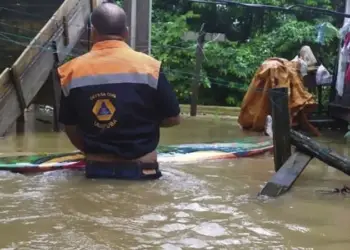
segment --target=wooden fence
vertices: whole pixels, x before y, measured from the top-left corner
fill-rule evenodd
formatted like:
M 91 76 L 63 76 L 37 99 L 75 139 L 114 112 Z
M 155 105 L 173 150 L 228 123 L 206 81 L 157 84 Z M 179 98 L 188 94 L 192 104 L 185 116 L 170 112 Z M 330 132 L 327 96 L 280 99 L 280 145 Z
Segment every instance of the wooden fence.
M 103 0 L 65 0 L 64 2 L 26 48 L 16 61 L 10 68 L 6 68 L 0 75 L 0 135 L 4 135 L 10 126 L 22 115 L 24 111 L 33 101 L 39 91 L 43 86 L 57 64 L 63 62 L 79 40 L 82 34 L 86 31 L 87 23 L 90 14 L 94 7 L 100 4 Z

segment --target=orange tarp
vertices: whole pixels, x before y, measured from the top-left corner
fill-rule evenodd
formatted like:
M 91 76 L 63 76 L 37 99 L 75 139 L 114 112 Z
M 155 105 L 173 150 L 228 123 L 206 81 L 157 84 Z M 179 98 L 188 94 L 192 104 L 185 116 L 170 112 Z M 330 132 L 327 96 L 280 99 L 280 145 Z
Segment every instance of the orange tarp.
M 301 110 L 309 113 L 316 105 L 313 96 L 306 90 L 303 84 L 302 77 L 299 72 L 300 65 L 298 62 L 290 61 L 280 58 L 270 58 L 264 61 L 257 71 L 250 85 L 241 105 L 241 110 L 238 121 L 243 128 L 255 131 L 263 131 L 264 129 L 266 117 L 271 113 L 269 94 L 269 89 L 279 87 L 287 87 L 289 90 L 289 106 L 291 118 L 295 118 Z

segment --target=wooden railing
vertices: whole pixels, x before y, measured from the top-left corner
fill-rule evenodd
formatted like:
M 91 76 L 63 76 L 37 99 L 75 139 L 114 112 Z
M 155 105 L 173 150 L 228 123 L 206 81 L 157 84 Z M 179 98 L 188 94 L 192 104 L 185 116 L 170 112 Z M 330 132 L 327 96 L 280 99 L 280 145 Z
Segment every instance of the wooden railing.
M 0 135 L 4 135 L 8 129 L 23 113 L 25 108 L 29 106 L 50 75 L 54 67 L 58 64 L 64 61 L 79 40 L 81 36 L 87 29 L 87 23 L 90 14 L 93 8 L 102 2 L 102 0 L 65 0 L 64 2 L 40 31 L 10 68 L 6 68 L 0 75 Z M 53 45 L 56 45 L 57 51 Z

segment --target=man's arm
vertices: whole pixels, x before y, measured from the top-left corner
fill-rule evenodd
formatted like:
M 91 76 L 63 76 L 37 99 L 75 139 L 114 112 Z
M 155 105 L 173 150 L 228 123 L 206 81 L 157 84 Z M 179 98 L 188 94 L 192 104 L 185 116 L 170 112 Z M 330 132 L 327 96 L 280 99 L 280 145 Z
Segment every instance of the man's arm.
M 157 90 L 157 106 L 159 114 L 161 118 L 161 122 L 160 127 L 172 127 L 180 124 L 180 109 L 178 101 L 175 93 L 171 85 L 168 81 L 161 68 L 159 76 Z
M 60 123 L 64 124 L 65 128 L 65 131 L 71 143 L 79 150 L 83 152 L 84 152 L 83 141 L 83 139 L 81 135 L 78 130 L 77 123 L 77 115 L 72 102 L 71 100 L 71 96 L 64 96 L 63 92 L 61 94 L 60 106 L 59 121 Z

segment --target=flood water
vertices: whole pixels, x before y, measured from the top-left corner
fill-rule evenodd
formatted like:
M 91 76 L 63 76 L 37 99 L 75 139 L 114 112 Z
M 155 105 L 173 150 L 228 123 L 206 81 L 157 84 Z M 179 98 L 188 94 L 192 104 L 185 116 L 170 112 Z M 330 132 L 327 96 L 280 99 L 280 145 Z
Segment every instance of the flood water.
M 320 190 L 329 190 L 350 183 L 350 179 L 343 174 L 329 168 L 316 160 L 307 168 L 289 193 L 275 200 L 260 200 L 255 197 L 265 183 L 273 174 L 273 160 L 271 154 L 255 158 L 180 165 L 161 165 L 164 176 L 160 180 L 152 182 L 101 181 L 83 179 L 82 173 L 64 172 L 54 172 L 30 176 L 0 172 L 0 249 L 147 249 L 333 249 L 350 249 L 349 227 L 350 223 L 350 203 L 346 196 L 321 194 Z M 161 144 L 172 144 L 201 142 L 228 141 L 249 135 L 242 132 L 231 119 L 222 121 L 214 118 L 185 119 L 180 127 L 162 131 Z M 38 125 L 39 133 L 29 133 L 21 137 L 8 137 L 1 140 L 0 151 L 6 154 L 36 152 L 58 152 L 74 150 L 64 135 L 51 133 L 49 125 Z M 327 132 L 328 136 L 320 139 L 343 154 L 348 155 L 348 147 L 342 141 L 341 134 Z

